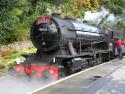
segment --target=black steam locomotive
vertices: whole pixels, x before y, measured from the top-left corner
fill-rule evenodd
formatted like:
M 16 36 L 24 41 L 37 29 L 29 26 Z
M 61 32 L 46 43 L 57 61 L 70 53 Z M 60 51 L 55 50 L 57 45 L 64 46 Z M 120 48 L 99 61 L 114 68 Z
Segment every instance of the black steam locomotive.
M 59 15 L 53 15 L 51 16 L 42 16 L 37 18 L 32 25 L 30 34 L 31 40 L 36 48 L 37 48 L 37 52 L 31 55 L 23 54 L 24 57 L 26 57 L 26 61 L 21 64 L 16 64 L 14 68 L 19 70 L 19 67 L 21 67 L 20 70 L 21 72 L 25 71 L 26 73 L 30 75 L 31 74 L 35 71 L 39 77 L 43 76 L 43 75 L 48 77 L 48 76 L 56 79 L 59 76 L 69 75 L 76 72 L 81 70 L 86 67 L 96 65 L 104 62 L 113 59 L 115 52 L 114 48 L 113 43 L 114 38 L 120 37 L 125 38 L 125 33 L 111 30 L 103 30 L 99 29 L 96 27 L 84 24 L 85 23 L 76 20 L 67 18 L 63 19 L 60 18 Z

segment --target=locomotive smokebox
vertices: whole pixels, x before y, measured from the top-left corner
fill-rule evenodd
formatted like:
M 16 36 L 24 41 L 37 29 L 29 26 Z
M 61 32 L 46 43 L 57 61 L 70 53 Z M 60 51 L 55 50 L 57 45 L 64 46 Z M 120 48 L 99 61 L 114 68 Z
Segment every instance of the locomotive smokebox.
M 52 51 L 58 48 L 57 44 L 59 40 L 58 37 L 59 36 L 57 27 L 55 23 L 53 22 L 52 18 L 51 18 L 47 16 L 44 16 L 37 18 L 35 22 L 34 22 L 32 26 L 30 36 L 31 34 L 31 40 L 36 48 L 41 51 L 43 52 L 47 52 Z

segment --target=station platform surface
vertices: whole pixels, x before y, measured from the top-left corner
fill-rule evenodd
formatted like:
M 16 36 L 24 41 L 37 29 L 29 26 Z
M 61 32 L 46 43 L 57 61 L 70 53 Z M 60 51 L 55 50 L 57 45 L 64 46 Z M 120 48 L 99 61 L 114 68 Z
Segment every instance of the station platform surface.
M 28 93 L 29 94 L 125 94 L 125 56 L 122 60 L 116 59 L 105 63 L 91 68 L 89 68 L 80 72 L 67 77 L 53 83 L 44 87 L 38 89 L 32 92 Z

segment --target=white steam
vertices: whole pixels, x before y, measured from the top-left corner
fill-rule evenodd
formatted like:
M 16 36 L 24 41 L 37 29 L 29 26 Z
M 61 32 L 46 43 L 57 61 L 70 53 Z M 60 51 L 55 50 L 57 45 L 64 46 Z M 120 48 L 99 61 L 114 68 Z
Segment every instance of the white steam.
M 112 23 L 116 21 L 116 18 L 113 13 L 110 13 L 108 9 L 106 9 L 103 7 L 100 8 L 102 9 L 98 12 L 95 12 L 93 13 L 90 11 L 85 12 L 84 19 L 86 21 L 91 22 L 95 24 L 99 24 L 101 20 L 107 16 L 108 15 L 107 19 L 105 20 L 108 22 L 112 22 Z
M 55 81 L 54 79 L 41 79 L 37 77 L 34 75 L 33 75 L 30 77 L 29 77 L 25 75 L 19 76 L 21 75 L 19 75 L 14 72 L 10 71 L 9 73 L 8 71 L 8 74 L 0 78 L 0 94 L 28 94 L 28 93 L 33 91 L 39 88 L 44 87 L 44 86 L 49 84 Z

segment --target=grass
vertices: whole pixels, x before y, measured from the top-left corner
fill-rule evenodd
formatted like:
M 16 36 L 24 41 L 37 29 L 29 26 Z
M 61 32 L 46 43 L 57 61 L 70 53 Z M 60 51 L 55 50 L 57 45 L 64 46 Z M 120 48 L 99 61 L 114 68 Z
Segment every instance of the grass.
M 31 48 L 29 49 L 25 49 L 17 51 L 13 51 L 10 55 L 10 53 L 7 55 L 1 58 L 3 59 L 0 59 L 0 75 L 4 73 L 6 70 L 10 69 L 10 67 L 12 67 L 15 62 L 17 58 L 21 60 L 21 61 L 26 59 L 20 55 L 24 53 L 35 53 L 36 51 L 36 49 L 35 48 Z

